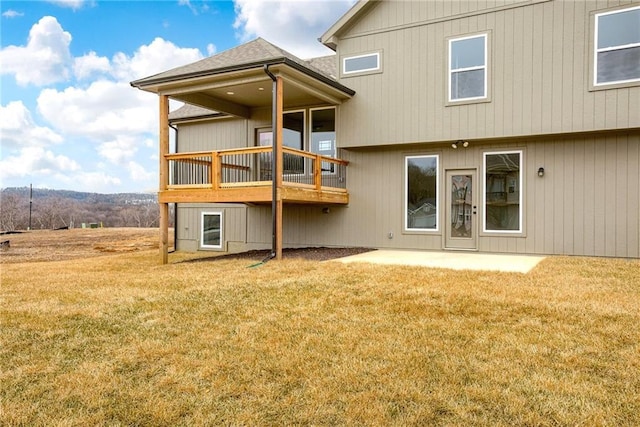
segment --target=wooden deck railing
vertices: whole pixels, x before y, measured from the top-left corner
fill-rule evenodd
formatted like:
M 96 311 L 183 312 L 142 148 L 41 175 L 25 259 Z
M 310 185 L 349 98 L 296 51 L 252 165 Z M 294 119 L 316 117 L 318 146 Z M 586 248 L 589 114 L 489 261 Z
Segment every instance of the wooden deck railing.
M 165 158 L 169 164 L 170 176 L 168 190 L 204 188 L 218 190 L 229 188 L 263 186 L 270 186 L 272 181 L 272 146 L 264 146 L 201 152 L 165 154 Z M 348 162 L 343 160 L 294 149 L 283 146 L 283 187 L 299 187 L 319 190 L 346 191 L 346 170 Z

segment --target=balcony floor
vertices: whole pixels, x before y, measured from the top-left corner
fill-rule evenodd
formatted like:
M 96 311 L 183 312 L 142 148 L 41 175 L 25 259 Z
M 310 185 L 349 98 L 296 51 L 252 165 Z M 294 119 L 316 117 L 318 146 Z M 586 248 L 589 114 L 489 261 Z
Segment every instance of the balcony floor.
M 222 188 L 215 190 L 211 188 L 173 188 L 158 192 L 158 202 L 163 203 L 270 203 L 272 199 L 272 188 L 270 184 L 263 186 L 243 186 L 227 188 Z M 284 185 L 280 192 L 281 199 L 284 203 L 301 204 L 336 204 L 345 205 L 349 203 L 349 195 L 347 191 L 329 187 L 324 187 L 319 190 L 311 188 Z

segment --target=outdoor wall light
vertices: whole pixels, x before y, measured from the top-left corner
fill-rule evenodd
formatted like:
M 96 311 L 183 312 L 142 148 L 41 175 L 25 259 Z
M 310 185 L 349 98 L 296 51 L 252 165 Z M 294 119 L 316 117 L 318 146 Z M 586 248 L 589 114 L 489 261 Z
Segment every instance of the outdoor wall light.
M 537 172 L 537 173 L 539 177 L 543 177 L 545 172 L 544 168 L 542 167 L 540 167 Z
M 453 149 L 457 149 L 459 145 L 460 145 L 465 148 L 466 148 L 469 146 L 469 142 L 464 140 L 459 140 L 451 144 L 451 146 Z
M 324 214 L 328 214 L 330 213 L 330 209 L 329 207 L 326 207 L 322 208 L 322 213 Z

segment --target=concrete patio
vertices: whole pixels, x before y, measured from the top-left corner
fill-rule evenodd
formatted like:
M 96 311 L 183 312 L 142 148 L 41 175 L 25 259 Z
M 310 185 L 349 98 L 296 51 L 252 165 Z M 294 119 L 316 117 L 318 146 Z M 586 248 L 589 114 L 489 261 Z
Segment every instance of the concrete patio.
M 509 254 L 492 254 L 472 252 L 448 251 L 417 251 L 381 249 L 337 259 L 335 261 L 346 263 L 361 262 L 394 265 L 402 265 L 452 269 L 457 270 L 479 270 L 524 273 L 528 273 L 546 257 L 542 256 L 521 255 Z

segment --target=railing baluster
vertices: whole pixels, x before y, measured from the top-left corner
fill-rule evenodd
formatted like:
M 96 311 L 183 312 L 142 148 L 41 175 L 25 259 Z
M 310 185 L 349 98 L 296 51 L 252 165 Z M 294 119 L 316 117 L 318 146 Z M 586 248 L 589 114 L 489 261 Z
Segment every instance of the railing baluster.
M 198 187 L 207 186 L 216 190 L 239 184 L 271 181 L 272 148 L 267 146 L 194 153 L 178 153 L 165 155 L 170 167 L 171 174 L 170 181 L 171 185 L 185 187 L 194 186 Z M 306 186 L 317 191 L 321 191 L 323 187 L 346 189 L 346 162 L 339 159 L 323 156 L 319 154 L 283 147 L 283 181 L 285 185 Z

